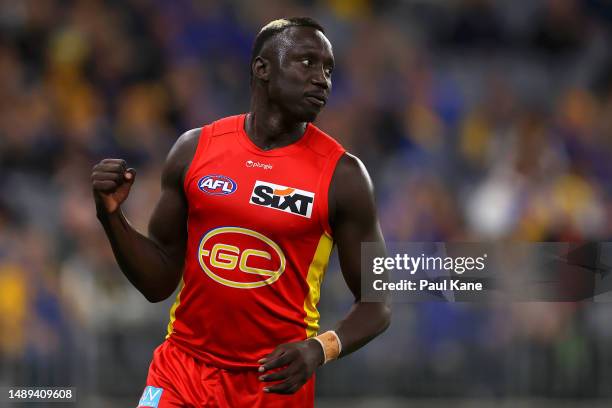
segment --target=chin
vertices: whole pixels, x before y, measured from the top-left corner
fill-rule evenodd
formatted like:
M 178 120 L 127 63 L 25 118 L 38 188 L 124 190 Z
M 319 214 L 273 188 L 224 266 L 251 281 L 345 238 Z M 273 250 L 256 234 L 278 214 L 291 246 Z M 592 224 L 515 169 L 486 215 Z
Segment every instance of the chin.
M 292 109 L 291 111 L 287 111 L 287 114 L 291 117 L 297 122 L 311 122 L 315 121 L 317 117 L 321 110 L 322 109 L 313 109 L 313 107 L 307 106 L 298 106 L 300 107 L 294 105 L 294 107 L 299 109 Z
M 306 122 L 313 122 L 315 121 L 317 117 L 319 112 L 317 112 L 312 114 L 311 114 L 304 117 L 303 121 Z
M 312 110 L 310 109 L 303 111 L 301 116 L 300 121 L 309 122 L 314 122 L 321 111 L 321 109 Z

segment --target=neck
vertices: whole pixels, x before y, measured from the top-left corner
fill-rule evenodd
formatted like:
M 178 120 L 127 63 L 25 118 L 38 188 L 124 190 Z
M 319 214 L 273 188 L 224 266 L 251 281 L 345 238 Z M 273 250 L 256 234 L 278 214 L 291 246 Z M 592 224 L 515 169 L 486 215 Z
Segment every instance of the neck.
M 252 103 L 250 112 L 245 119 L 245 131 L 253 143 L 260 148 L 264 150 L 268 150 L 281 147 L 286 146 L 295 142 L 301 138 L 305 131 L 307 124 L 306 122 L 297 122 L 290 119 L 278 109 L 275 109 L 269 105 Z

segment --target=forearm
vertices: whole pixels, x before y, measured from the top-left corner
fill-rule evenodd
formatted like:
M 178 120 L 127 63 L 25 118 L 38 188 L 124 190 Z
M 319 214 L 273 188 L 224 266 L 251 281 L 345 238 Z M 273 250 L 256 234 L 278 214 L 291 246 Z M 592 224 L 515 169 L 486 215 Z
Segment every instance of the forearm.
M 172 262 L 171 255 L 167 253 L 151 239 L 143 235 L 133 228 L 125 217 L 120 209 L 111 214 L 99 210 L 97 215 L 103 227 L 108 238 L 119 267 L 130 282 L 151 302 L 156 302 L 166 299 L 175 289 L 180 278 L 181 267 L 176 261 Z
M 339 322 L 335 330 L 342 343 L 342 348 L 341 357 L 349 354 L 359 349 L 383 332 L 390 324 L 391 309 L 388 303 L 376 302 L 365 302 L 357 301 L 343 320 Z

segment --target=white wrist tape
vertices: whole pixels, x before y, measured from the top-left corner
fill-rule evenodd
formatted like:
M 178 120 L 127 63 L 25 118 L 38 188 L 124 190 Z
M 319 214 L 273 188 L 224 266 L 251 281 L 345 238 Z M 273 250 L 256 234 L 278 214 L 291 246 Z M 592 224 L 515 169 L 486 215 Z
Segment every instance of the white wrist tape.
M 320 335 L 313 337 L 321 346 L 323 351 L 324 357 L 324 364 L 329 361 L 337 359 L 340 354 L 342 349 L 342 345 L 340 339 L 335 331 L 328 331 Z

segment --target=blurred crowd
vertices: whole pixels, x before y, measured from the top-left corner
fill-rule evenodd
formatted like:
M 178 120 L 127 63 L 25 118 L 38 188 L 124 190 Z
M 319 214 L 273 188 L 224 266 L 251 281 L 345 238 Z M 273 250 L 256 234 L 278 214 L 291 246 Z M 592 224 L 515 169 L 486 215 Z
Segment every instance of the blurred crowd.
M 160 191 L 159 173 L 167 152 L 180 133 L 222 117 L 249 110 L 249 59 L 252 40 L 261 26 L 277 17 L 309 15 L 322 23 L 333 45 L 336 62 L 331 100 L 316 123 L 364 161 L 374 179 L 383 230 L 387 241 L 475 241 L 494 240 L 549 241 L 611 240 L 612 230 L 612 8 L 606 0 L 463 1 L 273 0 L 264 3 L 248 1 L 77 0 L 0 1 L 0 331 L 0 384 L 75 384 L 96 395 L 137 395 L 143 386 L 151 350 L 163 340 L 168 304 L 149 305 L 120 273 L 95 215 L 89 181 L 91 166 L 104 157 L 122 157 L 137 170 L 136 183 L 124 210 L 142 232 Z M 612 330 L 606 304 L 453 305 L 441 304 L 396 305 L 392 328 L 376 343 L 319 374 L 319 395 L 353 394 L 435 395 L 529 395 L 591 397 L 610 396 Z M 347 311 L 352 300 L 333 261 L 322 294 L 321 314 L 329 326 Z

